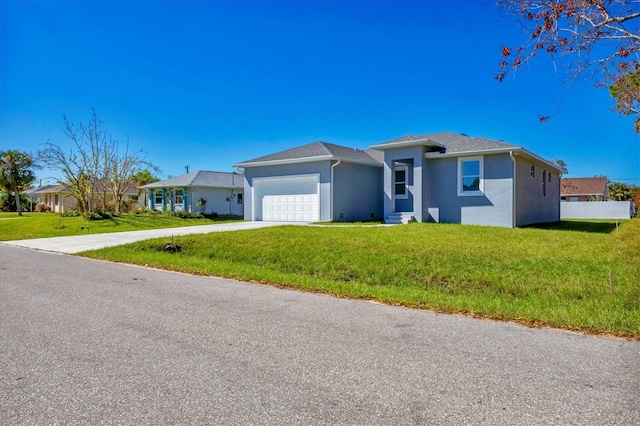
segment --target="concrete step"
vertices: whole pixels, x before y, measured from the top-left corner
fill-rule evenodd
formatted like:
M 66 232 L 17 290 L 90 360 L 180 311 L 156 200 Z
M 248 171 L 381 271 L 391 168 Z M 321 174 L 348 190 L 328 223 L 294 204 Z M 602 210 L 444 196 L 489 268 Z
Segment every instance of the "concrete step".
M 391 213 L 385 220 L 386 225 L 387 224 L 406 224 L 410 222 L 412 220 L 413 214 L 412 212 L 394 212 L 396 213 Z

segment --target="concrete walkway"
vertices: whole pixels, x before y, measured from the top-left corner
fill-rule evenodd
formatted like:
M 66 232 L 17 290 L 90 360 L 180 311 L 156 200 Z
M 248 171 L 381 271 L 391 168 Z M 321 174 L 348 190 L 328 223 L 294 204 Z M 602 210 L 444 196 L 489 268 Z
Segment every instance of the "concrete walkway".
M 303 225 L 302 222 L 254 222 L 237 222 L 208 225 L 145 230 L 71 236 L 9 241 L 0 242 L 2 244 L 60 253 L 72 254 L 92 250 L 121 245 L 143 240 L 192 234 L 203 234 L 215 232 L 222 232 L 254 229 L 286 225 Z

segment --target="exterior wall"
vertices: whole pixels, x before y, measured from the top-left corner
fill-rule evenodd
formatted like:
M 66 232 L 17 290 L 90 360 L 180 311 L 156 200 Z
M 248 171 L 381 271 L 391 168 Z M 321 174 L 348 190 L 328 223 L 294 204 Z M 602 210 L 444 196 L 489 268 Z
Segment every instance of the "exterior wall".
M 245 220 L 255 220 L 253 216 L 254 212 L 253 204 L 254 200 L 254 196 L 253 179 L 265 177 L 291 176 L 313 174 L 318 174 L 320 183 L 319 204 L 319 215 L 320 221 L 329 221 L 332 219 L 331 214 L 331 161 L 323 161 L 265 166 L 247 167 L 246 166 L 244 176 L 245 181 L 244 186 L 245 202 L 244 214 Z
M 184 210 L 183 204 L 189 212 L 200 212 L 200 208 L 196 203 L 198 199 L 203 198 L 208 201 L 205 207 L 204 214 L 217 213 L 223 215 L 235 215 L 242 216 L 244 213 L 244 199 L 242 204 L 238 204 L 238 194 L 245 192 L 241 189 L 195 187 L 186 189 L 186 203 L 179 204 L 171 203 L 168 195 L 172 190 L 175 195 L 175 190 L 180 188 L 175 188 L 155 189 L 150 191 L 149 196 L 149 207 L 155 210 L 181 211 Z M 155 202 L 155 194 L 164 190 L 165 198 L 164 204 Z
M 238 194 L 242 194 L 245 192 L 241 189 L 211 188 L 189 188 L 187 192 L 187 207 L 190 212 L 199 212 L 200 210 L 196 203 L 199 198 L 205 198 L 207 202 L 205 210 L 205 214 L 216 213 L 223 215 L 235 215 L 240 216 L 244 215 L 244 196 L 242 204 L 238 204 Z
M 41 202 L 46 205 L 50 207 L 52 212 L 61 213 L 66 210 L 70 210 L 76 208 L 76 201 L 74 197 L 67 193 L 43 193 L 41 196 Z M 56 200 L 56 195 L 57 197 L 57 203 Z
M 550 170 L 549 166 L 527 158 L 516 156 L 516 226 L 519 227 L 537 223 L 551 223 L 560 221 L 560 176 L 558 172 L 554 170 Z M 547 173 L 551 172 L 551 183 L 547 178 L 545 184 L 546 188 L 546 197 L 543 193 L 543 185 L 542 181 L 543 171 Z M 535 175 L 531 177 L 531 165 L 535 166 Z
M 605 201 L 606 197 L 601 194 L 593 194 L 589 195 L 565 195 L 561 196 L 561 201 L 569 201 L 574 202 L 578 201 L 582 202 L 593 201 Z
M 424 210 L 423 217 L 428 221 L 508 227 L 512 227 L 513 219 L 512 201 L 513 195 L 512 177 L 513 166 L 509 155 L 487 155 L 483 156 L 484 174 L 484 190 L 483 195 L 466 196 L 458 196 L 458 157 L 435 158 L 426 160 L 423 186 L 424 198 Z
M 419 146 L 401 148 L 389 149 L 384 150 L 384 173 L 383 200 L 383 214 L 385 218 L 397 211 L 396 208 L 402 208 L 414 213 L 413 215 L 417 221 L 423 221 L 423 192 L 419 183 L 424 182 L 423 177 L 424 147 Z M 413 186 L 410 179 L 409 192 L 409 196 L 413 201 L 413 205 L 409 206 L 401 203 L 397 205 L 394 195 L 394 162 L 410 160 L 413 162 L 413 167 L 409 166 L 410 171 L 409 175 L 413 180 Z
M 333 221 L 362 221 L 382 218 L 383 200 L 383 171 L 382 167 L 369 166 L 343 162 L 334 167 L 333 185 Z

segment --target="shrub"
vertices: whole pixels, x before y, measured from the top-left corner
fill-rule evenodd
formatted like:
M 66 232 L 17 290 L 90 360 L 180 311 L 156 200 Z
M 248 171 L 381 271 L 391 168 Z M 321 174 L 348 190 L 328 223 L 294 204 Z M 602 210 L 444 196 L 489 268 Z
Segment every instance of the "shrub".
M 75 209 L 67 209 L 69 210 L 64 210 L 64 212 L 60 215 L 63 217 L 78 217 L 81 215 L 79 211 Z
M 198 212 L 181 211 L 177 211 L 175 212 L 167 212 L 167 214 L 173 217 L 177 217 L 185 219 L 201 219 L 205 217 L 202 213 Z
M 92 221 L 99 220 L 104 220 L 119 216 L 119 214 L 112 212 L 104 210 L 96 210 L 85 214 L 85 218 Z
M 38 203 L 35 208 L 35 212 L 51 212 L 51 207 L 42 203 Z

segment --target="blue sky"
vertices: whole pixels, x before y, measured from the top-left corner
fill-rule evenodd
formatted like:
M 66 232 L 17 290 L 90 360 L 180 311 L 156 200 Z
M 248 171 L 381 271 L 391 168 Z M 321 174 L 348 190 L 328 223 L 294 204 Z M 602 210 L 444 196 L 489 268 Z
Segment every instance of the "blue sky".
M 640 184 L 640 138 L 632 129 L 632 118 L 617 116 L 611 109 L 613 102 L 606 90 L 598 90 L 585 78 L 564 89 L 565 76 L 543 57 L 499 83 L 492 77 L 499 72 L 500 46 L 520 44 L 528 36 L 512 16 L 507 16 L 490 1 L 337 2 L 207 1 L 113 1 L 0 1 L 0 149 L 17 148 L 34 152 L 48 141 L 68 148 L 70 141 L 63 135 L 63 113 L 74 123 L 88 120 L 93 107 L 113 138 L 145 151 L 149 160 L 162 168 L 161 178 L 183 174 L 186 169 L 232 171 L 231 164 L 318 140 L 361 148 L 405 135 L 451 131 L 518 144 L 547 159 L 562 159 L 568 164 L 569 178 L 600 175 L 631 184 Z M 541 124 L 537 116 L 555 113 L 552 119 Z M 39 178 L 47 179 L 53 172 L 39 171 Z

